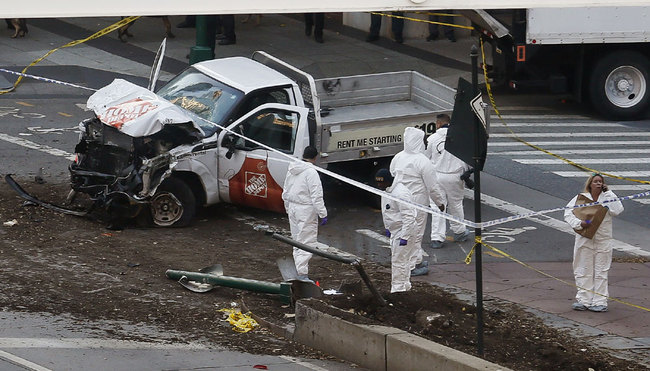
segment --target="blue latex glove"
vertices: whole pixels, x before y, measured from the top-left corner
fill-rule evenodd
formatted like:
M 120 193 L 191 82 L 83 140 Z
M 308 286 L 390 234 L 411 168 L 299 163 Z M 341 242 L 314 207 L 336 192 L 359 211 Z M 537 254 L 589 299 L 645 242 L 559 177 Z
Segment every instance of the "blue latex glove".
M 403 246 L 407 245 L 408 241 L 404 239 L 400 239 L 399 245 L 402 246 Z
M 385 229 L 385 233 L 384 233 L 386 237 L 391 237 L 391 232 L 387 229 Z
M 328 217 L 324 217 L 323 219 L 322 217 L 320 224 L 321 226 L 326 225 L 328 221 Z

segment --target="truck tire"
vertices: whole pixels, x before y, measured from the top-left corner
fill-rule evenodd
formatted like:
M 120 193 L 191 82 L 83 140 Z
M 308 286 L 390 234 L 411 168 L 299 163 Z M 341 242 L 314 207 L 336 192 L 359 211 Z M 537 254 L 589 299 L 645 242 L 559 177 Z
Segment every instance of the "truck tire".
M 606 55 L 593 66 L 589 82 L 589 91 L 591 103 L 597 111 L 607 117 L 615 119 L 636 119 L 641 117 L 648 107 L 650 100 L 650 91 L 647 84 L 650 80 L 650 62 L 643 54 L 631 51 L 620 51 Z
M 164 180 L 162 184 L 157 189 L 155 194 L 152 198 L 150 204 L 151 217 L 153 222 L 156 226 L 167 227 L 184 227 L 190 224 L 196 212 L 196 198 L 188 184 L 177 178 L 171 177 Z

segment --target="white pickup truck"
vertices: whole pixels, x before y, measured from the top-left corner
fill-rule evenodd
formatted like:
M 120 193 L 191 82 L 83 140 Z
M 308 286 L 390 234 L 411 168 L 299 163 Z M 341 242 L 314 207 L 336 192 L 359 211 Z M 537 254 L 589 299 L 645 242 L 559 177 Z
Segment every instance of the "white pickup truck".
M 417 126 L 431 134 L 437 113 L 452 112 L 455 90 L 418 73 L 410 71 L 331 78 L 315 80 L 308 74 L 264 52 L 255 52 L 252 58 L 236 57 L 211 60 L 192 65 L 155 93 L 123 80 L 117 80 L 93 94 L 86 103 L 96 116 L 80 123 L 81 135 L 75 150 L 77 158 L 70 166 L 72 191 L 88 194 L 99 207 L 105 208 L 116 218 L 129 218 L 150 211 L 153 222 L 159 226 L 181 226 L 189 224 L 199 206 L 225 202 L 284 212 L 281 194 L 289 160 L 283 153 L 299 159 L 306 145 L 316 146 L 322 154 L 318 165 L 366 182 L 379 166 L 385 166 L 392 156 L 402 149 L 402 136 L 405 126 Z M 278 152 L 256 145 L 253 141 L 267 145 Z

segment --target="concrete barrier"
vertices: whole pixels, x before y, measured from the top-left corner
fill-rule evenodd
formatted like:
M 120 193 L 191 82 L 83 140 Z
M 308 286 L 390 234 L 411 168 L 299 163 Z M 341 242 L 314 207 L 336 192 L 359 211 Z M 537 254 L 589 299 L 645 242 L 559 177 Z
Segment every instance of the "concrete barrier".
M 372 370 L 382 371 L 403 370 L 421 370 L 468 371 L 475 370 L 508 371 L 509 369 L 489 362 L 482 359 L 430 341 L 396 328 L 374 325 L 365 325 L 355 324 L 333 315 L 327 314 L 312 308 L 305 302 L 297 301 L 296 306 L 294 340 L 323 352 Z M 349 314 L 330 306 L 328 310 L 334 313 Z

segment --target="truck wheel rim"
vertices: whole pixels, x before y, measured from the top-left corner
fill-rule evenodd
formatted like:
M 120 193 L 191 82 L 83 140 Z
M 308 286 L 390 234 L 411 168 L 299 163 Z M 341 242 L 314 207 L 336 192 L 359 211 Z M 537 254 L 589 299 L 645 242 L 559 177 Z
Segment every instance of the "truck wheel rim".
M 646 79 L 640 70 L 632 66 L 620 66 L 612 71 L 608 76 L 605 82 L 605 93 L 609 101 L 617 107 L 627 108 L 632 107 L 638 104 L 644 99 L 646 92 Z
M 159 226 L 170 226 L 179 220 L 183 214 L 183 205 L 172 193 L 166 192 L 162 192 L 154 197 L 151 202 L 151 210 L 154 223 Z

